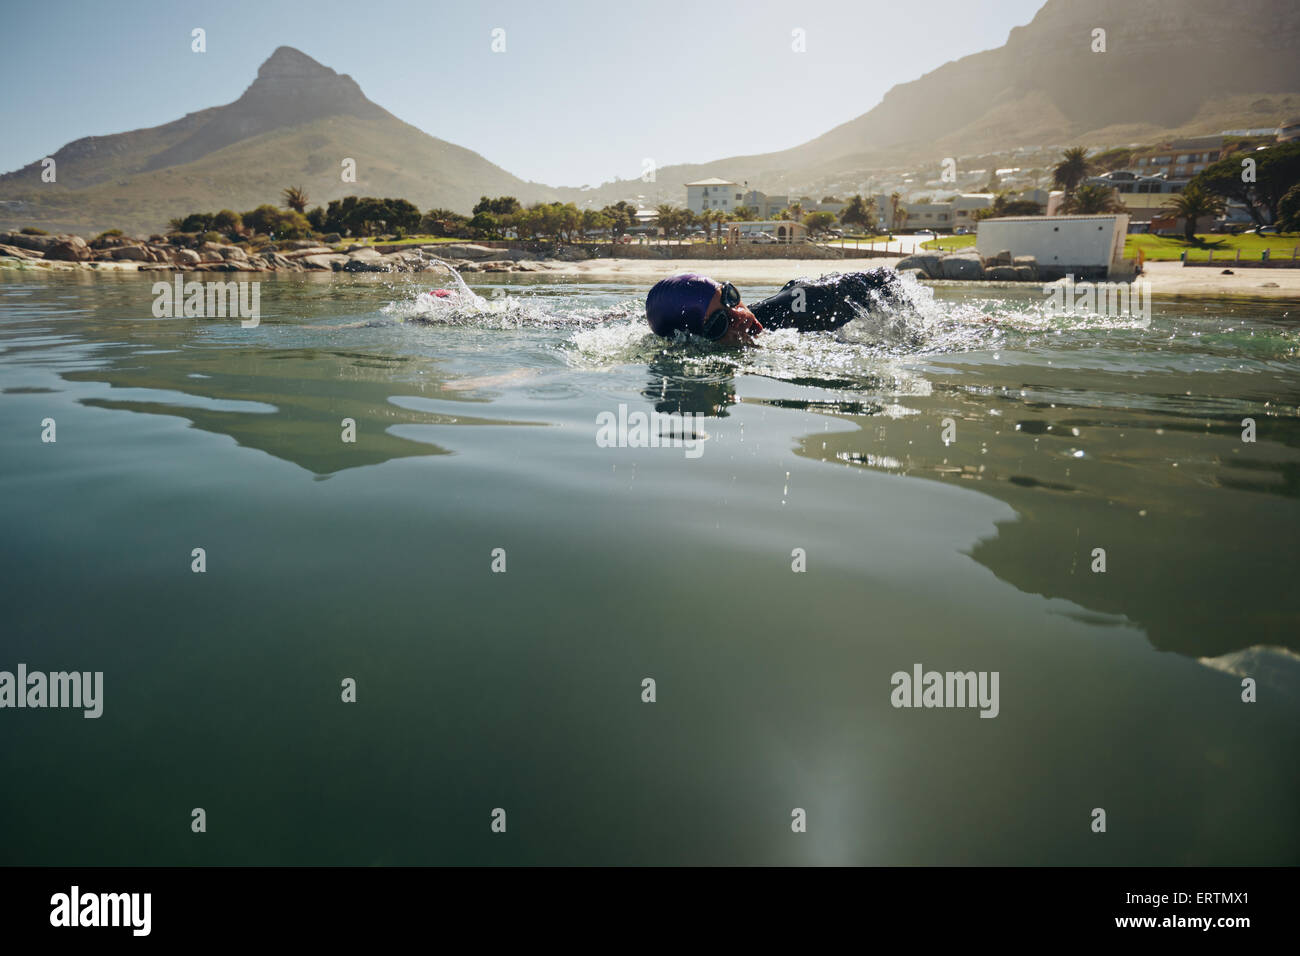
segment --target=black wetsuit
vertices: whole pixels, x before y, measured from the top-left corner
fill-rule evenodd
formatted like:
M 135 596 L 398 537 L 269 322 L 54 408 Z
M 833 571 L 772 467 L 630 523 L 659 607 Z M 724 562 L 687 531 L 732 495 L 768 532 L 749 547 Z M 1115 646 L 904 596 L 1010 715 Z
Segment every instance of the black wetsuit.
M 906 304 L 908 299 L 900 284 L 897 273 L 891 269 L 879 268 L 866 272 L 834 273 L 815 279 L 800 278 L 790 281 L 776 294 L 749 306 L 750 310 L 766 329 L 795 328 L 801 331 L 828 331 L 839 327 L 867 311 L 871 311 L 882 305 L 898 306 Z

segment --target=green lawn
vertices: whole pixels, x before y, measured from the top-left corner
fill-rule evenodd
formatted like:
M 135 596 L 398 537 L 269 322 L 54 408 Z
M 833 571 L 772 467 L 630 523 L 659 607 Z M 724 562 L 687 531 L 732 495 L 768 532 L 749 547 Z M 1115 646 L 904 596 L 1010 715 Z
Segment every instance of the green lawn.
M 1137 258 L 1140 249 L 1146 260 L 1157 261 L 1178 260 L 1186 249 L 1189 253 L 1189 259 L 1195 261 L 1207 261 L 1212 251 L 1214 260 L 1231 260 L 1239 249 L 1243 259 L 1260 259 L 1264 249 L 1270 249 L 1270 257 L 1290 259 L 1300 243 L 1300 234 L 1265 236 L 1246 234 L 1236 236 L 1220 235 L 1197 236 L 1200 244 L 1189 247 L 1182 238 L 1141 234 L 1126 237 L 1124 254 L 1125 258 Z M 951 251 L 974 246 L 976 238 L 973 234 L 961 236 L 945 236 L 923 243 L 924 249 Z
M 1271 258 L 1291 258 L 1296 248 L 1300 246 L 1300 234 L 1291 234 L 1264 236 L 1245 234 L 1235 236 L 1225 235 L 1197 235 L 1198 244 L 1190 246 L 1181 238 L 1143 234 L 1127 236 L 1124 254 L 1126 258 L 1136 258 L 1140 249 L 1147 260 L 1165 261 L 1179 259 L 1184 251 L 1189 251 L 1188 259 L 1195 261 L 1207 261 L 1212 251 L 1214 260 L 1235 258 L 1238 249 L 1243 259 L 1260 259 L 1264 250 L 1269 249 Z
M 941 250 L 947 252 L 975 246 L 976 236 L 972 234 L 966 235 L 952 235 L 939 237 L 921 244 L 923 249 Z

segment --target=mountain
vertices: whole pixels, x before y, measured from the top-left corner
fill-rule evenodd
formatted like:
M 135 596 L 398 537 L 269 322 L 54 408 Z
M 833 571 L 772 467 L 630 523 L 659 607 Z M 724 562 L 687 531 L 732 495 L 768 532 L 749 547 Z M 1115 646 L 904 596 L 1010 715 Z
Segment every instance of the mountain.
M 159 127 L 75 140 L 54 153 L 57 182 L 42 183 L 40 161 L 0 177 L 0 229 L 34 224 L 52 231 L 92 233 L 113 227 L 144 233 L 162 230 L 169 219 L 194 211 L 228 208 L 242 211 L 267 202 L 278 205 L 281 190 L 290 185 L 304 185 L 314 206 L 350 194 L 406 197 L 421 208 L 442 207 L 468 212 L 481 195 L 513 194 L 524 200 L 557 198 L 550 188 L 521 180 L 468 149 L 437 139 L 402 121 L 365 97 L 358 84 L 293 48 L 281 46 L 261 66 L 253 83 L 236 102 L 194 113 Z M 356 160 L 356 183 L 341 180 L 343 158 Z
M 1018 146 L 1074 145 L 1107 146 L 1145 143 L 1236 128 L 1275 127 L 1300 115 L 1300 6 L 1295 0 L 1086 0 L 1048 0 L 1028 25 L 1014 28 L 1002 48 L 972 54 L 891 89 L 873 110 L 787 151 L 660 168 L 655 182 L 613 181 L 591 190 L 552 187 L 520 180 L 471 151 L 427 135 L 369 101 L 355 82 L 290 47 L 281 47 L 262 65 L 253 84 L 236 102 L 188 115 L 164 126 L 74 141 L 56 152 L 58 183 L 40 183 L 40 162 L 0 177 L 0 229 L 34 224 L 52 231 L 94 232 L 115 226 L 134 232 L 159 230 L 172 217 L 199 210 L 242 209 L 277 201 L 283 187 L 304 184 L 314 205 L 349 194 L 403 196 L 423 208 L 439 206 L 467 212 L 480 195 L 512 195 L 526 201 L 559 199 L 598 204 L 640 196 L 646 204 L 684 201 L 684 182 L 718 175 L 775 194 L 854 189 L 874 170 L 941 162 L 942 158 L 1009 153 Z M 342 183 L 340 161 L 347 156 L 357 161 L 357 182 Z M 1106 30 L 1106 52 L 1093 52 L 1095 29 Z
M 1220 132 L 1226 129 L 1276 127 L 1300 114 L 1300 5 L 1293 0 L 1235 0 L 1228 9 L 1221 0 L 1048 0 L 1028 25 L 1012 29 L 1005 45 L 950 62 L 916 80 L 893 87 L 875 108 L 807 143 L 778 152 L 659 169 L 655 184 L 609 183 L 592 194 L 601 201 L 629 192 L 646 194 L 647 202 L 683 200 L 682 182 L 714 176 L 744 182 L 770 193 L 805 191 L 873 169 L 942 161 L 944 157 L 1008 152 L 1018 146 L 1069 145 L 1109 146 Z M 1093 30 L 1105 29 L 1106 52 L 1093 52 Z

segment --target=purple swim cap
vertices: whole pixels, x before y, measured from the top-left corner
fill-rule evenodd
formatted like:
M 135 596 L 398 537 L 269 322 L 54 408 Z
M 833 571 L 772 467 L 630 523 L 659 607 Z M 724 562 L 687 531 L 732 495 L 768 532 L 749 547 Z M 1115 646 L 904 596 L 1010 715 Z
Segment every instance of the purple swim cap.
M 646 301 L 646 314 L 651 330 L 659 336 L 669 338 L 679 329 L 699 335 L 708 306 L 721 285 L 713 279 L 697 274 L 681 274 L 661 280 L 651 288 Z

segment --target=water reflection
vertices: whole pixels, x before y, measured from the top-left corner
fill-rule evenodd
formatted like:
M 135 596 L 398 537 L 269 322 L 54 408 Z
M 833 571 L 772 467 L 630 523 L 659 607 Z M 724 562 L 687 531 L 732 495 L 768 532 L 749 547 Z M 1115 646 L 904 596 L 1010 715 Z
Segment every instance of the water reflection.
M 736 402 L 734 367 L 721 360 L 691 361 L 684 355 L 666 350 L 648 363 L 649 380 L 642 394 L 652 402 L 656 411 L 663 414 L 698 414 L 722 418 L 728 417 L 727 408 Z
M 751 399 L 759 404 L 804 408 L 857 423 L 858 431 L 817 431 L 798 440 L 798 455 L 944 482 L 957 481 L 1009 504 L 1018 515 L 972 549 L 970 556 L 1022 591 L 1068 600 L 1100 616 L 1097 623 L 1130 621 L 1144 628 L 1155 648 L 1209 659 L 1261 644 L 1300 650 L 1300 594 L 1291 581 L 1300 557 L 1300 421 L 1277 411 L 1300 398 L 1295 385 L 1279 387 L 1272 403 L 1231 401 L 1209 395 L 1189 399 L 1182 379 L 1146 382 L 1153 389 L 1145 396 L 1130 396 L 1131 376 L 1116 375 L 1105 384 L 1094 375 L 1087 388 L 1054 388 L 1054 401 L 1038 401 L 1042 391 L 1027 383 L 1042 370 L 1006 364 L 976 368 L 967 365 L 935 382 L 931 394 L 897 397 L 901 405 L 864 403 L 859 397 L 794 403 L 788 400 Z M 1245 394 L 1246 384 L 1225 372 L 1214 388 L 1230 395 Z M 1242 417 L 1253 415 L 1259 423 L 1256 443 L 1242 442 Z M 1105 573 L 1092 571 L 1096 548 L 1105 549 Z M 952 419 L 954 441 L 944 444 L 944 419 Z M 1260 495 L 1275 497 L 1276 506 L 1260 508 Z

